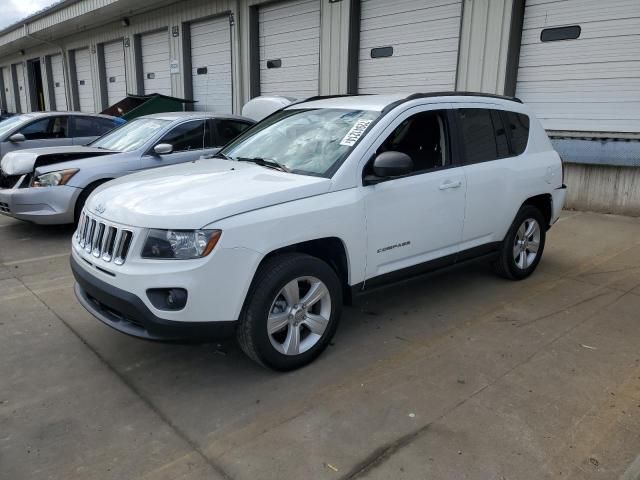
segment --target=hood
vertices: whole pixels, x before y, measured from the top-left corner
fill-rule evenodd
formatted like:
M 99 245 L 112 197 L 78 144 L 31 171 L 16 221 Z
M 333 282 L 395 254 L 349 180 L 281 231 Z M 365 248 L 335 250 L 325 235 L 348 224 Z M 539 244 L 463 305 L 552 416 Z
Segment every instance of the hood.
M 328 192 L 331 186 L 331 179 L 282 172 L 249 163 L 214 159 L 206 159 L 173 166 L 162 167 L 134 174 L 112 181 L 95 191 L 86 204 L 89 211 L 117 223 L 146 228 L 194 229 L 203 227 L 218 220 L 245 212 Z
M 60 147 L 54 147 L 31 149 L 20 150 L 9 152 L 3 157 L 0 163 L 0 170 L 6 175 L 21 175 L 30 173 L 37 167 L 90 157 L 106 155 L 117 153 L 96 148 L 84 146 L 62 146 Z

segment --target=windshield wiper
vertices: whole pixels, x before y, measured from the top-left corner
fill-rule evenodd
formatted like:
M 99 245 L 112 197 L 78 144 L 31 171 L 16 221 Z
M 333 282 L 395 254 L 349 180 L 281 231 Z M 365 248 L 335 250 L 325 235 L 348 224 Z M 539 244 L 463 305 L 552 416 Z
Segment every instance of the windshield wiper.
M 290 169 L 284 165 L 272 159 L 266 159 L 259 157 L 255 157 L 251 158 L 247 157 L 238 157 L 234 159 L 238 161 L 249 162 L 254 163 L 258 165 L 270 168 L 274 168 L 287 173 L 290 173 Z

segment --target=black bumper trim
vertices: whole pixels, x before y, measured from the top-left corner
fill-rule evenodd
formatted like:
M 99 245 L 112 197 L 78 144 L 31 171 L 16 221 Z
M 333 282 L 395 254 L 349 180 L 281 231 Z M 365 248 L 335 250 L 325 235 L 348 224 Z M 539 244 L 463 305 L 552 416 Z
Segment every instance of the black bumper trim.
M 235 332 L 237 321 L 213 322 L 184 322 L 168 320 L 157 317 L 144 303 L 140 298 L 129 292 L 117 288 L 93 276 L 80 267 L 72 255 L 70 261 L 72 271 L 76 281 L 74 288 L 75 293 L 78 300 L 86 310 L 103 323 L 120 332 L 139 338 L 157 341 L 210 340 L 231 337 Z

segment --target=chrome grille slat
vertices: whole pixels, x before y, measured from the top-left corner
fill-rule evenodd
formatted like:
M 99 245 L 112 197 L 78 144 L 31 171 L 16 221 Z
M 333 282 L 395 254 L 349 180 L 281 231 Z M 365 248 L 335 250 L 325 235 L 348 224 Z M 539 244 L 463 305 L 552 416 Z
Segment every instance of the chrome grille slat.
M 93 217 L 85 212 L 81 214 L 78 228 L 75 235 L 75 240 L 80 248 L 94 257 L 98 258 L 107 263 L 113 263 L 119 266 L 124 264 L 128 256 L 133 238 L 133 232 L 129 230 L 120 228 Z

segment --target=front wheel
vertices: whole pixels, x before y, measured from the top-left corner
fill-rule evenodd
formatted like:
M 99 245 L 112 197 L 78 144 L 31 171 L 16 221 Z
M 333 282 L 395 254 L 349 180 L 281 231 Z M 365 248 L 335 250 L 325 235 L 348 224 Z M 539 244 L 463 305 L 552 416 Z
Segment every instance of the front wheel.
M 274 369 L 284 371 L 296 369 L 313 361 L 327 346 L 336 330 L 341 312 L 342 300 L 341 284 L 334 270 L 326 263 L 318 258 L 303 254 L 293 253 L 280 255 L 267 260 L 258 271 L 241 317 L 237 335 L 240 346 L 249 357 L 261 364 Z
M 499 257 L 493 264 L 494 270 L 499 275 L 509 279 L 516 280 L 524 279 L 533 273 L 540 261 L 544 248 L 546 236 L 545 220 L 540 210 L 533 206 L 525 205 L 519 211 L 502 244 Z

